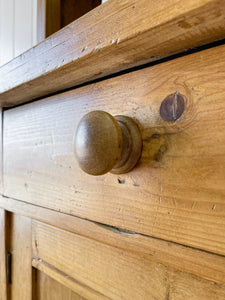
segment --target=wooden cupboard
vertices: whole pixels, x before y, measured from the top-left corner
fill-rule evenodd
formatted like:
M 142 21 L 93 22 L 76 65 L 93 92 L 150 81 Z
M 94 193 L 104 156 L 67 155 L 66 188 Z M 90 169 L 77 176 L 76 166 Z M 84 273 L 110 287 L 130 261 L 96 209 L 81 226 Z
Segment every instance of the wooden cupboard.
M 225 299 L 225 164 L 224 160 L 225 124 L 225 88 L 224 1 L 213 0 L 209 1 L 119 1 L 109 0 L 0 69 L 1 132 L 0 263 L 0 299 L 201 299 Z M 102 109 L 114 116 L 123 115 L 133 118 L 137 123 L 141 133 L 143 146 L 140 160 L 133 170 L 125 174 L 108 173 L 100 176 L 91 176 L 81 170 L 75 157 L 74 138 L 80 120 L 86 113 Z M 162 103 L 169 95 L 173 100 L 165 109 L 171 120 L 166 119 L 161 110 Z M 183 100 L 183 109 L 177 117 L 179 103 L 178 94 Z M 194 50 L 185 51 L 196 46 Z

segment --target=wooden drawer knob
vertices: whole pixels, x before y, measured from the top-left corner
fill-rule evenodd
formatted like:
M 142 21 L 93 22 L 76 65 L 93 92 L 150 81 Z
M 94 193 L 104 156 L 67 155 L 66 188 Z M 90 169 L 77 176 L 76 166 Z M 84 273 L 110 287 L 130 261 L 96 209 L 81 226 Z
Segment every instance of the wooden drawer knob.
M 74 142 L 75 150 L 75 154 L 80 167 L 85 172 L 92 175 L 101 175 L 111 171 L 111 173 L 120 174 L 128 172 L 135 166 L 138 161 L 141 154 L 142 144 L 142 139 L 140 131 L 137 124 L 132 118 L 124 116 L 112 116 L 108 113 L 103 111 L 94 111 L 85 115 L 80 121 L 77 128 Z

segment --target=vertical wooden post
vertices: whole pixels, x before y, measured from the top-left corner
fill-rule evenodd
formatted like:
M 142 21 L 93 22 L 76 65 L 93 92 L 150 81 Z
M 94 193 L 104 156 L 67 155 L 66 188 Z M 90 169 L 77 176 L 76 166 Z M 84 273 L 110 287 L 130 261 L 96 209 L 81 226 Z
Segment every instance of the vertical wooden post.
M 0 109 L 0 193 L 2 196 L 3 192 L 3 111 L 1 107 Z
M 12 255 L 12 282 L 9 286 L 10 290 L 10 299 L 23 299 L 32 300 L 32 261 L 31 238 L 31 219 L 15 214 L 9 213 L 9 223 L 10 233 L 8 233 L 9 239 L 8 246 L 8 250 Z

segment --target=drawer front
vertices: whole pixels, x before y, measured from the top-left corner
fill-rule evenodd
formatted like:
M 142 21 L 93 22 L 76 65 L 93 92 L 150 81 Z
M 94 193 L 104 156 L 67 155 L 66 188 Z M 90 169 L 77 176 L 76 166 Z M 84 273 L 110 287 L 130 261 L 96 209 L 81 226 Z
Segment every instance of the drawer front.
M 10 109 L 4 112 L 4 146 L 3 150 L 4 162 L 4 195 L 72 215 L 106 224 L 200 248 L 222 254 L 225 253 L 225 137 L 225 46 L 221 46 L 133 72 L 59 94 L 33 103 Z M 113 115 L 121 114 L 135 118 L 139 122 L 143 139 L 143 149 L 141 158 L 135 169 L 124 175 L 107 174 L 102 176 L 91 176 L 80 170 L 74 155 L 74 136 L 79 120 L 87 113 L 94 110 L 104 110 Z M 177 91 L 186 97 L 186 106 L 183 115 L 175 122 L 168 122 L 162 119 L 159 112 L 162 101 L 169 95 Z

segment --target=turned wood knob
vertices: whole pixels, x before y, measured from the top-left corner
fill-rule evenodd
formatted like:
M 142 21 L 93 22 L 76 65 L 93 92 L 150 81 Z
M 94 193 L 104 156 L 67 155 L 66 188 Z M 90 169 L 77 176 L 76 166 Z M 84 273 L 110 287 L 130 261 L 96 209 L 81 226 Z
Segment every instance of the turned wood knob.
M 129 172 L 136 164 L 140 157 L 142 146 L 142 140 L 139 128 L 135 121 L 131 118 L 123 116 L 112 116 L 108 113 L 103 111 L 94 111 L 85 115 L 80 121 L 77 128 L 74 141 L 75 153 L 79 165 L 84 172 L 93 175 L 101 175 L 111 171 L 111 173 L 120 174 Z

